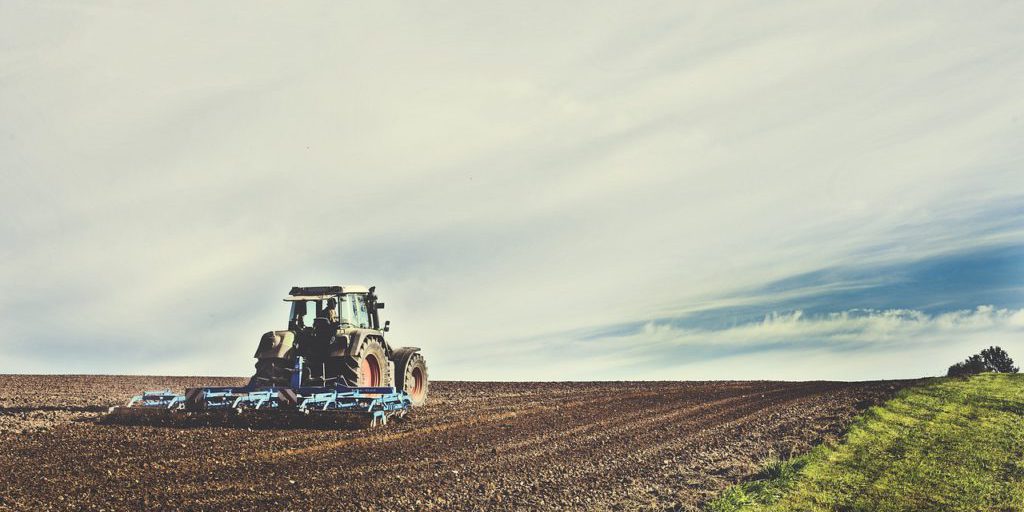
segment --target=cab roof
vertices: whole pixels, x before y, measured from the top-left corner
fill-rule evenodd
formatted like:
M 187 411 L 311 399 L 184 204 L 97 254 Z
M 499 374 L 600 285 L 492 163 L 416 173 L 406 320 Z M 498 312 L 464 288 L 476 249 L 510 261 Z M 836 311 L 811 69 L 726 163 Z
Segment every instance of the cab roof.
M 289 291 L 289 296 L 283 299 L 287 301 L 323 300 L 343 294 L 356 293 L 369 293 L 369 288 L 362 285 L 339 285 L 335 286 L 294 287 Z

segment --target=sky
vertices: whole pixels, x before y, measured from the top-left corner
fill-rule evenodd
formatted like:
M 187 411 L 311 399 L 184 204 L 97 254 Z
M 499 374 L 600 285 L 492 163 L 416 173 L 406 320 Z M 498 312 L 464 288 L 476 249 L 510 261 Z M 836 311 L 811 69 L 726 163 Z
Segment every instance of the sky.
M 390 343 L 422 347 L 433 379 L 514 380 L 881 379 L 940 375 L 951 364 L 994 344 L 1024 362 L 1024 36 L 1024 4 L 1017 2 L 363 2 L 2 2 L 0 8 L 0 373 L 250 375 L 260 334 L 287 326 L 283 299 L 291 285 L 376 284 L 391 326 Z

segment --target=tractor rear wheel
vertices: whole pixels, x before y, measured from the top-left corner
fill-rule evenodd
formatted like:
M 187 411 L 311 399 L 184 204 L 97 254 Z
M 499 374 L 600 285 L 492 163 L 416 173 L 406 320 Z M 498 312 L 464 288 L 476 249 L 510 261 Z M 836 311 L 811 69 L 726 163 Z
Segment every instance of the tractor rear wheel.
M 289 386 L 290 382 L 293 369 L 290 360 L 279 358 L 266 358 L 257 360 L 255 365 L 256 371 L 250 380 L 249 387 Z
M 368 387 L 391 386 L 392 378 L 390 374 L 390 369 L 383 345 L 377 338 L 367 337 L 362 342 L 361 348 L 357 351 L 355 356 L 342 356 L 333 366 L 339 368 L 341 384 L 352 387 Z
M 429 386 L 427 365 L 423 356 L 418 352 L 403 348 L 395 350 L 394 357 L 396 372 L 396 389 L 405 391 L 409 394 L 413 406 L 422 406 L 426 401 Z

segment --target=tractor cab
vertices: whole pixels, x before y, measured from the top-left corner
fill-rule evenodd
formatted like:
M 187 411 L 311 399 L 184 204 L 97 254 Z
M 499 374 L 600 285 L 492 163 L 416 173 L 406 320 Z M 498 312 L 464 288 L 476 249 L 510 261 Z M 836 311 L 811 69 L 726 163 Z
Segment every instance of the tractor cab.
M 290 303 L 288 322 L 288 329 L 296 333 L 322 329 L 329 325 L 335 329 L 357 328 L 387 331 L 386 323 L 384 329 L 380 326 L 378 310 L 383 308 L 384 304 L 377 301 L 372 288 L 354 285 L 323 287 L 294 287 L 284 300 Z
M 288 319 L 289 330 L 298 331 L 314 326 L 318 317 L 330 321 L 338 327 L 343 328 L 351 327 L 370 328 L 370 321 L 365 294 L 348 293 L 330 297 L 314 299 L 307 297 L 291 297 L 284 299 L 291 304 Z M 333 309 L 333 314 L 329 311 Z

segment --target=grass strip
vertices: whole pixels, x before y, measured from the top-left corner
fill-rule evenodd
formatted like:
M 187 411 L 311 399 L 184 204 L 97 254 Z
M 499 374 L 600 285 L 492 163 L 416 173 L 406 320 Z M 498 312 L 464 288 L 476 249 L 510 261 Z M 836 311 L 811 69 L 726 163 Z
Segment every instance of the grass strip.
M 820 445 L 806 454 L 792 459 L 768 461 L 754 480 L 731 487 L 704 508 L 713 512 L 754 511 L 1019 511 L 1024 510 L 1024 374 L 984 374 L 965 379 L 935 379 L 926 384 L 902 391 L 883 405 L 868 409 L 856 419 L 840 442 Z

